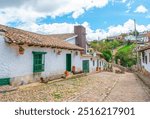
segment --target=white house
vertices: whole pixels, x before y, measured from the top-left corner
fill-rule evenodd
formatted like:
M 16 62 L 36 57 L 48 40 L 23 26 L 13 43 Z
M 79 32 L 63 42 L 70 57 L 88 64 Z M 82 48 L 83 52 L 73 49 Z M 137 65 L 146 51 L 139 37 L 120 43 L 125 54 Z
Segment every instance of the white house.
M 150 73 L 150 43 L 149 45 L 142 47 L 139 51 L 141 55 L 140 56 L 140 62 L 142 67 Z
M 61 76 L 67 69 L 67 71 L 71 71 L 72 70 L 72 66 L 76 66 L 76 70 L 82 70 L 82 67 L 80 57 L 80 52 L 84 50 L 84 49 L 76 45 L 69 43 L 62 39 L 49 35 L 43 35 L 30 32 L 18 29 L 8 27 L 1 25 L 0 26 L 0 85 L 7 84 L 11 83 L 13 85 L 17 85 L 26 84 L 35 81 L 40 79 L 38 78 L 44 78 L 59 75 Z M 65 39 L 72 38 L 74 37 L 74 34 L 68 34 L 63 35 L 62 33 L 61 37 Z
M 57 77 L 57 78 L 63 76 L 64 72 L 69 71 L 67 72 L 72 72 L 73 70 L 76 72 L 81 72 L 79 71 L 88 72 L 94 72 L 96 71 L 104 65 L 101 60 L 99 55 L 97 54 L 87 54 L 87 50 L 86 31 L 84 27 L 82 26 L 75 26 L 75 33 L 63 34 L 44 35 L 30 32 L 19 29 L 9 27 L 1 25 L 0 26 L 0 85 L 10 84 L 15 85 L 21 85 L 36 81 L 41 79 L 48 78 L 53 79 Z
M 99 71 L 99 69 L 103 70 L 106 65 L 107 62 L 101 57 L 102 53 L 96 51 L 95 53 L 92 48 L 92 52 L 89 52 L 89 49 L 91 49 L 86 39 L 86 29 L 82 26 L 75 26 L 74 29 L 74 33 L 75 34 L 70 34 L 70 36 L 72 35 L 72 37 L 65 39 L 65 41 L 72 44 L 77 45 L 80 47 L 84 48 L 84 51 L 83 51 L 79 62 L 82 67 L 82 70 L 85 72 L 92 72 Z M 63 38 L 58 36 L 61 36 L 61 34 L 56 34 L 58 35 L 54 35 L 56 36 L 60 38 L 60 39 Z M 64 36 L 65 38 L 65 35 Z

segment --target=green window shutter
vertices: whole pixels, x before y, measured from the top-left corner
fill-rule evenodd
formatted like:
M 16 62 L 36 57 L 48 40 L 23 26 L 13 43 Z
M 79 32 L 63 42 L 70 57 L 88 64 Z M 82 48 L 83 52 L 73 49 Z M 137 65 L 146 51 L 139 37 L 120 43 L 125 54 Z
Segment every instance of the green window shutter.
M 45 56 L 46 52 L 33 52 L 33 72 L 40 72 L 44 71 L 45 63 Z
M 89 73 L 89 60 L 83 60 L 82 65 L 84 74 L 85 73 Z
M 10 78 L 3 78 L 1 79 L 0 77 L 0 86 L 6 85 L 10 85 Z
M 71 60 L 71 54 L 66 54 L 66 69 L 67 71 L 71 71 L 71 65 L 72 67 L 71 62 L 72 58 Z

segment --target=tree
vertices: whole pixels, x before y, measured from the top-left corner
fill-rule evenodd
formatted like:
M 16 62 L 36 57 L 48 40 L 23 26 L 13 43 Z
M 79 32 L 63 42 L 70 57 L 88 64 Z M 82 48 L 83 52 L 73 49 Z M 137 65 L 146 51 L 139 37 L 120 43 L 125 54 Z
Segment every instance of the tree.
M 133 43 L 132 45 L 128 45 L 124 46 L 121 50 L 118 51 L 115 57 L 116 62 L 119 58 L 120 60 L 121 65 L 127 67 L 131 67 L 131 66 L 136 64 L 136 55 L 132 54 L 134 53 L 132 52 L 135 47 L 135 46 Z
M 107 50 L 109 49 L 105 50 L 101 53 L 103 53 L 103 57 L 105 58 L 107 62 L 110 62 L 112 59 L 112 54 L 111 50 Z

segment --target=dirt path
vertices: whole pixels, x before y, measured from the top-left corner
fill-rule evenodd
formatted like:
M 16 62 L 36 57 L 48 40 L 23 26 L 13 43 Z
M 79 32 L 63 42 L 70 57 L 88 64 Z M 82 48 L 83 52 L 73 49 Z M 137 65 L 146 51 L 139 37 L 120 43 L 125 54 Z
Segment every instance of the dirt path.
M 113 56 L 115 56 L 118 50 L 124 46 L 121 46 L 113 50 Z

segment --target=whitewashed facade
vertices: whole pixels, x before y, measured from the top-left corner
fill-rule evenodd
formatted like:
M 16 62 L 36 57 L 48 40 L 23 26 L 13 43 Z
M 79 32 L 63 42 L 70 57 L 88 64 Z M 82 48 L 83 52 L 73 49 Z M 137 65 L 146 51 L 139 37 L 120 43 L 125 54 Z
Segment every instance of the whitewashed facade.
M 96 53 L 90 54 L 87 53 L 87 46 L 85 47 L 77 46 L 76 42 L 76 38 L 79 36 L 75 34 L 70 35 L 69 33 L 67 37 L 66 38 L 66 34 L 59 34 L 57 37 L 56 35 L 50 36 L 46 36 L 16 29 L 11 28 L 0 25 L 0 85 L 4 84 L 7 78 L 12 85 L 21 85 L 26 84 L 37 81 L 41 79 L 59 77 L 63 76 L 66 71 L 72 72 L 70 71 L 80 72 L 82 71 L 87 73 L 92 72 L 96 72 L 99 68 L 103 69 L 104 65 L 104 62 Z M 77 40 L 85 40 L 85 39 L 81 37 L 82 38 Z M 23 49 L 23 53 L 20 52 L 20 49 Z M 81 51 L 86 50 L 85 54 Z M 81 44 L 84 45 L 86 44 Z M 69 70 L 68 68 L 69 65 Z
M 86 49 L 86 54 L 85 55 L 87 56 L 84 56 L 84 53 L 82 57 L 81 55 L 80 61 L 78 58 L 78 64 L 80 64 L 82 70 L 83 68 L 82 64 L 83 66 L 82 62 L 83 63 L 84 60 L 88 60 L 89 62 L 89 72 L 95 72 L 97 67 L 101 69 L 102 70 L 103 70 L 107 62 L 103 59 L 102 60 L 99 56 L 98 58 L 96 52 L 93 52 L 91 56 L 89 52 L 87 52 L 88 50 L 87 46 L 88 47 L 86 43 L 86 47 L 85 51 Z M 66 39 L 65 41 L 66 41 L 72 44 L 76 44 L 75 40 L 77 39 L 74 39 L 78 36 L 74 36 L 74 37 Z
M 38 80 L 37 78 L 43 77 L 44 78 L 56 75 L 63 74 L 66 70 L 66 54 L 71 54 L 71 65 L 76 67 L 76 71 L 78 71 L 82 70 L 82 64 L 79 51 L 68 50 L 62 49 L 62 51 L 59 55 L 56 53 L 57 49 L 48 48 L 34 47 L 23 46 L 25 50 L 23 55 L 20 55 L 18 52 L 18 46 L 16 45 L 10 45 L 6 43 L 2 35 L 0 37 L 0 57 L 1 55 L 0 62 L 0 79 L 5 78 L 11 78 L 12 82 L 17 81 L 17 79 L 19 83 L 27 84 L 26 83 L 32 82 L 32 80 Z M 37 75 L 33 75 L 33 53 L 31 52 L 46 52 L 45 56 L 45 60 L 44 71 L 40 73 L 37 73 Z M 75 53 L 78 52 L 77 54 Z
M 149 73 L 150 71 L 150 49 L 146 49 L 148 50 L 143 50 L 145 51 L 141 52 L 141 66 L 145 68 L 143 69 L 146 69 Z

